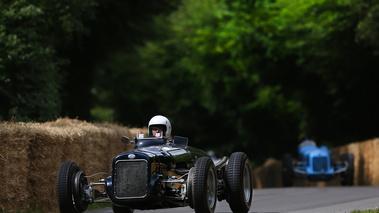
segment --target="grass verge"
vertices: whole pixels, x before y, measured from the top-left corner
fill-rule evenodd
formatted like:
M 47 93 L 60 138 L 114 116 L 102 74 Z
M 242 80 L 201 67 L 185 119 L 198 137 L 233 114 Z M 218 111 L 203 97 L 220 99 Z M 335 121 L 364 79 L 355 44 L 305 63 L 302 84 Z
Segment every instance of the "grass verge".
M 355 210 L 349 213 L 379 213 L 379 208 L 372 208 L 374 209 L 362 210 Z

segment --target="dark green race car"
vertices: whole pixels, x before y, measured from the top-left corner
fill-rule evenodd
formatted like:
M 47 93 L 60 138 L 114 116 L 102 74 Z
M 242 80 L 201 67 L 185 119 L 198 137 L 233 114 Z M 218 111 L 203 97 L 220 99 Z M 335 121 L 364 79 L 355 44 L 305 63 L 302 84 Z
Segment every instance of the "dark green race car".
M 57 180 L 57 194 L 60 213 L 80 213 L 86 211 L 88 205 L 97 202 L 111 202 L 113 211 L 117 213 L 129 213 L 136 209 L 154 209 L 189 206 L 197 212 L 211 213 L 215 211 L 217 201 L 226 199 L 234 213 L 245 213 L 249 211 L 253 197 L 252 169 L 248 158 L 244 152 L 235 152 L 229 157 L 224 157 L 214 162 L 207 153 L 199 149 L 188 146 L 188 138 L 176 136 L 168 141 L 162 138 L 135 138 L 134 142 L 125 137 L 121 140 L 126 143 L 134 143 L 135 149 L 118 155 L 113 160 L 111 173 L 106 179 L 102 179 L 97 183 L 88 183 L 86 175 L 81 171 L 76 163 L 69 161 L 63 162 L 59 170 Z M 103 185 L 104 190 L 100 191 L 93 186 Z

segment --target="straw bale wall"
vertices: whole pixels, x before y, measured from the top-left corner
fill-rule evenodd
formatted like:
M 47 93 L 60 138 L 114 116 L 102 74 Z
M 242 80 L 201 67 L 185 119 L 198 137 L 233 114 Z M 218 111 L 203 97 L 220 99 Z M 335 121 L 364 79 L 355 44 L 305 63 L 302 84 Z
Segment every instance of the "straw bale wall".
M 79 165 L 80 169 L 88 175 L 94 174 L 100 172 L 110 172 L 112 160 L 118 153 L 132 149 L 120 141 L 122 136 L 134 137 L 138 130 L 109 124 L 94 124 L 74 119 L 59 119 L 54 122 L 42 123 L 18 123 L 6 122 L 0 123 L 0 180 L 2 180 L 0 198 L 0 207 L 5 212 L 15 212 L 19 210 L 25 211 L 27 209 L 35 206 L 43 212 L 58 212 L 56 194 L 56 181 L 59 168 L 62 162 L 67 161 L 74 161 Z M 88 181 L 97 181 L 105 176 Z
M 379 186 L 379 154 L 379 138 L 375 138 L 367 141 L 350 143 L 346 145 L 338 147 L 332 149 L 333 157 L 334 159 L 339 160 L 341 155 L 345 153 L 354 153 L 354 166 L 355 170 L 354 175 L 354 185 L 366 185 Z M 282 187 L 282 164 L 281 160 L 270 158 L 263 165 L 253 170 L 253 182 L 254 188 L 263 188 Z M 315 182 L 299 180 L 294 179 L 294 185 L 299 187 L 304 186 L 340 186 L 339 178 L 336 178 L 330 181 L 323 181 Z
M 379 138 L 374 139 L 363 142 L 359 142 L 351 143 L 347 145 L 339 147 L 333 150 L 333 152 L 336 158 L 344 153 L 354 153 L 354 165 L 355 169 L 354 178 L 354 185 L 372 185 L 379 186 Z

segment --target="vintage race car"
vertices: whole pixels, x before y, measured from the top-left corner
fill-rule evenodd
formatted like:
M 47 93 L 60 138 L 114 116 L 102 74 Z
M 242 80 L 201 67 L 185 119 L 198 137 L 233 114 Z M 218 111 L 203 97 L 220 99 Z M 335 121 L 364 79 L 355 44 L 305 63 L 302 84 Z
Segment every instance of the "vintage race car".
M 353 185 L 354 179 L 354 155 L 351 153 L 341 155 L 340 161 L 334 161 L 332 158 L 332 152 L 326 146 L 322 146 L 318 147 L 314 141 L 310 140 L 305 140 L 298 146 L 298 160 L 293 160 L 291 155 L 287 153 L 283 155 L 282 161 L 283 165 L 282 170 L 283 186 L 293 186 L 293 177 L 295 177 L 303 180 L 318 181 L 328 181 L 335 177 L 340 176 L 341 185 Z
M 188 145 L 188 138 L 176 136 L 171 140 L 166 140 L 162 138 L 149 137 L 145 138 L 135 138 L 135 142 L 126 137 L 121 138 L 124 143 L 134 143 L 135 149 L 118 155 L 114 158 L 110 175 L 96 183 L 88 183 L 87 177 L 75 162 L 67 161 L 62 163 L 59 170 L 57 180 L 57 195 L 60 213 L 80 213 L 86 211 L 88 205 L 97 202 L 111 202 L 114 213 L 129 213 L 137 209 L 152 209 L 189 206 L 197 212 L 205 212 L 214 213 L 217 201 L 226 200 L 234 213 L 244 213 L 249 211 L 253 197 L 252 171 L 250 162 L 246 154 L 242 152 L 236 152 L 231 154 L 230 158 L 224 157 L 214 163 L 206 152 Z M 96 189 L 99 185 L 103 186 L 103 190 Z

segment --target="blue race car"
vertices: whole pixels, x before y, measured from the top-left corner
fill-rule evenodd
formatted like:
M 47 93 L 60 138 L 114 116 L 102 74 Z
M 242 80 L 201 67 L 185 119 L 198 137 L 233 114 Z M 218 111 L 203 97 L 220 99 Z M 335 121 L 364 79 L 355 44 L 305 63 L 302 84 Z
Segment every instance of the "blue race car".
M 299 146 L 298 149 L 298 155 L 299 157 L 297 161 L 292 159 L 292 156 L 288 153 L 283 155 L 282 163 L 282 176 L 283 186 L 288 187 L 293 185 L 293 177 L 295 177 L 303 180 L 318 181 L 328 181 L 335 177 L 339 174 L 341 179 L 340 178 L 341 185 L 353 185 L 354 181 L 354 155 L 351 153 L 341 155 L 340 161 L 334 161 L 332 158 L 332 152 L 325 146 L 317 146 L 315 142 L 306 138 Z

